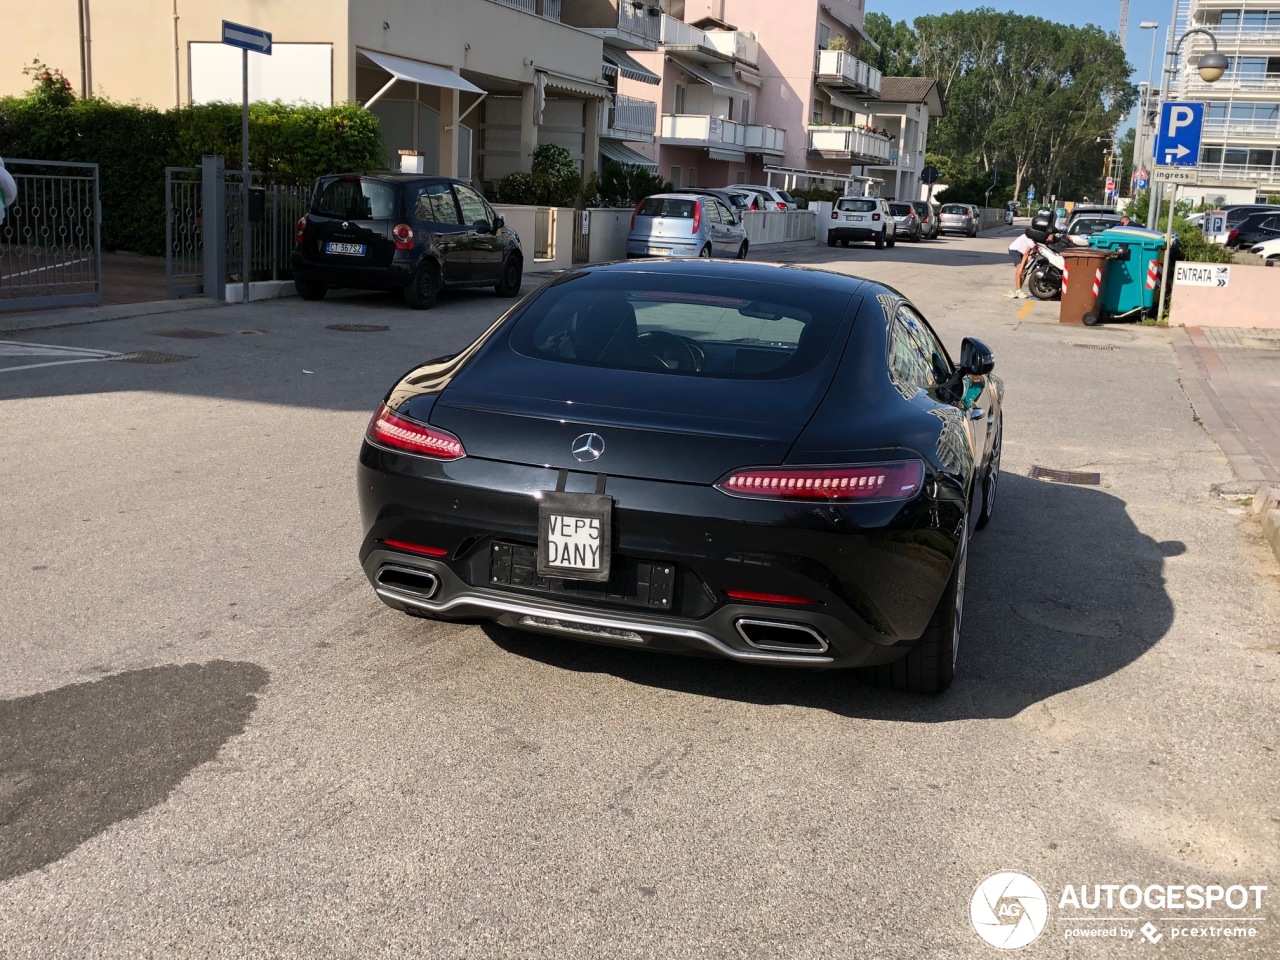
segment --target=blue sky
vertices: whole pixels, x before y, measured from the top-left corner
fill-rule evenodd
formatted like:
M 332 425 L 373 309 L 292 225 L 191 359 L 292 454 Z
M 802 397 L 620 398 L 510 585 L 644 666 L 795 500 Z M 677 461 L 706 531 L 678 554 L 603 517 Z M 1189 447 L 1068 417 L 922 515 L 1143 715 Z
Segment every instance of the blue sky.
M 1094 23 L 1109 32 L 1116 32 L 1119 26 L 1120 0 L 1069 0 L 1065 3 L 1025 2 L 968 2 L 957 0 L 867 0 L 866 11 L 884 13 L 894 20 L 912 21 L 916 16 L 975 9 L 983 6 L 1079 25 Z M 1152 45 L 1152 34 L 1156 34 L 1155 41 L 1156 72 L 1158 73 L 1165 39 L 1173 6 L 1173 0 L 1131 0 L 1126 50 L 1130 64 L 1135 68 L 1133 83 L 1146 80 Z M 1154 21 L 1161 25 L 1155 30 L 1140 30 L 1138 24 L 1143 20 Z

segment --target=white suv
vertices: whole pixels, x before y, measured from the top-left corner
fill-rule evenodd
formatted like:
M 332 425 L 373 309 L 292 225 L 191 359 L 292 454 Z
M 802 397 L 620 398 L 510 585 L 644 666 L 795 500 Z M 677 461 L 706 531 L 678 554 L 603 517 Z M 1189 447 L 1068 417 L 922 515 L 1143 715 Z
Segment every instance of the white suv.
M 764 209 L 769 210 L 786 210 L 797 209 L 797 204 L 786 192 L 772 187 L 749 184 L 731 184 L 723 189 L 731 191 L 753 192 L 759 194 L 766 203 Z
M 850 241 L 873 241 L 877 249 L 895 246 L 897 225 L 885 199 L 876 197 L 846 196 L 838 199 L 832 209 L 827 234 L 827 245 L 832 248 L 838 242 L 847 247 Z

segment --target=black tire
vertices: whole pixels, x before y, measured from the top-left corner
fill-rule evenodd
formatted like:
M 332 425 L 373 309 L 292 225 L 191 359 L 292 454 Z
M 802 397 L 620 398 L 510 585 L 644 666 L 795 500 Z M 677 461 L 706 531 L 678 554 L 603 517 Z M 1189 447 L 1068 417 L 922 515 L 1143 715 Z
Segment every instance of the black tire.
M 833 248 L 837 245 L 837 241 L 833 234 L 829 232 L 827 239 L 827 246 Z
M 948 688 L 954 678 L 961 631 L 968 552 L 967 518 L 951 577 L 926 630 L 905 657 L 891 663 L 863 669 L 862 673 L 872 684 L 897 691 L 933 695 L 940 694 Z
M 850 240 L 842 240 L 841 242 L 841 246 L 845 248 L 848 248 L 850 244 Z
M 1090 311 L 1083 316 L 1083 323 L 1087 326 L 1093 326 L 1099 324 L 1101 320 L 1100 312 L 1096 311 Z
M 499 282 L 495 286 L 495 292 L 497 296 L 507 298 L 519 296 L 522 279 L 522 257 L 514 253 L 507 257 L 502 266 Z
M 1044 301 L 1052 300 L 1060 296 L 1061 290 L 1060 285 L 1056 285 L 1047 279 L 1033 273 L 1028 281 L 1028 289 L 1031 294 L 1038 299 Z
M 748 255 L 749 245 L 745 239 L 739 249 L 736 256 L 737 260 L 746 260 Z
M 710 259 L 712 256 L 712 248 L 710 243 L 707 243 L 701 250 L 699 254 L 699 258 L 704 259 Z
M 922 239 L 921 235 L 917 232 L 909 235 L 912 241 L 913 242 L 918 243 Z
M 983 502 L 976 524 L 977 529 L 984 529 L 990 522 L 997 497 L 1001 458 L 1002 444 L 1002 413 L 1001 418 L 997 423 L 993 446 L 988 466 L 982 481 Z
M 885 242 L 885 245 L 890 248 L 895 248 L 897 240 L 896 233 L 893 238 Z
M 295 279 L 295 290 L 300 298 L 306 301 L 317 301 L 323 299 L 327 292 L 328 288 L 326 284 L 299 279 Z
M 434 263 L 429 261 L 423 261 L 415 272 L 409 283 L 404 289 L 404 298 L 407 304 L 414 309 L 423 310 L 430 309 L 435 303 L 439 292 L 440 282 L 438 269 Z
M 886 241 L 883 234 L 877 236 L 874 242 L 876 249 L 882 249 L 886 246 Z M 892 246 L 891 242 L 889 245 Z

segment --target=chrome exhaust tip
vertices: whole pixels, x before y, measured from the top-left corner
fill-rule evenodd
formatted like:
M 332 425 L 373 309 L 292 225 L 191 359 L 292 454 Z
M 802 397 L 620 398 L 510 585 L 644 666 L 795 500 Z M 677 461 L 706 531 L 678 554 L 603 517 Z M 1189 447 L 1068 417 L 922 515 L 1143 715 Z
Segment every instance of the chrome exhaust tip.
M 429 600 L 438 592 L 440 585 L 439 578 L 432 572 L 404 566 L 388 564 L 380 567 L 376 575 L 376 585 L 401 594 L 406 594 L 418 599 Z
M 804 654 L 822 654 L 827 652 L 829 645 L 825 637 L 813 627 L 801 624 L 759 619 L 742 618 L 735 621 L 735 627 L 742 639 L 751 647 L 764 651 Z

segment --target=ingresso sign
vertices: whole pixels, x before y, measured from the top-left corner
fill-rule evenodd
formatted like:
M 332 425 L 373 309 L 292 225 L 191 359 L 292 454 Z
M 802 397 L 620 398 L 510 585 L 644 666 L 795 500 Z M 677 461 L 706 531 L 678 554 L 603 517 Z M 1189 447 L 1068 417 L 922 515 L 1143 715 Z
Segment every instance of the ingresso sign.
M 1195 184 L 1199 173 L 1195 168 L 1160 166 L 1154 166 L 1153 171 L 1153 179 L 1158 182 L 1168 182 L 1184 184 Z

